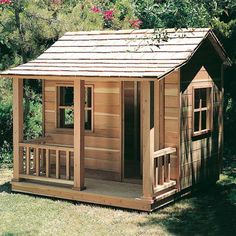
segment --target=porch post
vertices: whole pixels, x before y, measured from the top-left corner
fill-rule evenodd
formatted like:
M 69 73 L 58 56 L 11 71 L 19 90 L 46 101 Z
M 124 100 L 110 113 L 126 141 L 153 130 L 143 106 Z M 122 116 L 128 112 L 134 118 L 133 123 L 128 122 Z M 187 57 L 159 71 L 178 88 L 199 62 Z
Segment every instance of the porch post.
M 84 86 L 84 82 L 83 80 L 75 79 L 74 82 L 74 189 L 81 191 L 81 190 L 85 189 L 84 180 L 84 109 L 85 103 Z
M 153 127 L 151 130 L 150 123 L 150 114 L 151 116 L 150 108 L 151 104 L 150 99 L 150 89 L 151 89 L 149 81 L 142 81 L 141 84 L 141 119 L 142 123 L 141 127 L 142 141 L 142 145 L 143 167 L 143 198 L 151 199 L 153 196 L 153 182 L 154 174 L 153 163 L 154 143 L 154 132 Z
M 163 148 L 164 148 L 164 81 L 163 79 L 161 80 L 156 80 L 154 83 L 154 137 L 154 151 L 157 151 Z
M 19 176 L 22 169 L 22 150 L 20 150 L 19 143 L 23 141 L 23 79 L 14 78 L 13 81 L 13 157 L 13 163 L 14 167 L 13 174 L 13 181 L 19 181 Z

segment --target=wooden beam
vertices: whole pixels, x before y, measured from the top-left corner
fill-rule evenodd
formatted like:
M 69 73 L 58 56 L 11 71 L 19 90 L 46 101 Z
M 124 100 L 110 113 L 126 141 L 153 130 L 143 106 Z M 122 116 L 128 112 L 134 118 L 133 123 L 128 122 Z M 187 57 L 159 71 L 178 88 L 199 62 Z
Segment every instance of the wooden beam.
M 30 147 L 27 147 L 26 150 L 26 174 L 29 175 L 30 173 L 30 158 L 31 152 L 30 151 Z
M 154 152 L 154 158 L 155 158 L 166 155 L 174 153 L 178 152 L 177 151 L 177 149 L 172 147 L 167 147 L 169 148 L 165 148 Z
M 164 118 L 165 114 L 165 97 L 164 93 L 165 87 L 165 80 L 164 78 L 160 80 L 159 81 L 159 149 L 163 149 L 165 145 L 165 122 Z
M 142 132 L 142 143 L 143 169 L 143 198 L 151 199 L 153 196 L 154 191 L 153 190 L 154 173 L 153 160 L 153 156 L 154 150 L 153 146 L 154 144 L 153 140 L 154 136 L 154 131 L 152 128 L 150 131 L 150 82 L 141 82 L 141 116 L 142 124 L 141 128 Z M 152 137 L 151 139 L 149 138 Z
M 35 151 L 36 155 L 35 157 L 36 169 L 36 176 L 39 176 L 40 174 L 40 153 L 39 155 L 40 151 L 39 148 L 36 148 L 36 153 Z
M 70 180 L 70 152 L 68 151 L 66 151 L 66 179 L 69 180 Z
M 50 177 L 50 150 L 48 149 L 46 149 L 46 177 Z
M 15 79 L 17 78 L 13 79 L 13 146 L 14 150 L 13 153 L 14 157 L 13 162 L 14 165 L 13 176 L 14 181 L 19 181 L 19 176 L 22 169 L 22 157 L 23 153 L 22 152 L 22 148 L 19 147 L 19 143 L 23 141 L 23 79 Z
M 74 80 L 74 189 L 81 190 L 85 189 L 84 180 L 84 148 L 84 108 L 85 104 L 84 85 L 85 84 L 83 80 Z
M 119 85 L 120 106 L 120 110 L 119 115 L 120 119 L 119 123 L 120 121 L 120 180 L 121 182 L 123 178 L 124 179 L 125 175 L 124 177 L 124 82 L 120 82 Z
M 130 77 L 126 77 L 120 76 L 121 77 L 107 76 L 71 76 L 51 75 L 26 75 L 6 74 L 0 74 L 0 78 L 5 78 L 32 79 L 52 80 L 61 81 L 81 80 L 82 81 L 96 81 L 109 82 L 128 81 L 153 81 L 157 80 L 158 76 L 146 77 L 134 76 Z
M 165 144 L 165 135 L 164 125 L 165 127 L 164 120 L 165 100 L 164 97 L 164 79 L 153 82 L 155 83 L 154 84 L 154 150 L 157 151 L 164 148 Z
M 56 178 L 59 179 L 60 177 L 60 151 L 58 150 L 56 150 Z
M 154 151 L 156 151 L 160 149 L 160 91 L 159 80 L 158 80 L 154 82 Z

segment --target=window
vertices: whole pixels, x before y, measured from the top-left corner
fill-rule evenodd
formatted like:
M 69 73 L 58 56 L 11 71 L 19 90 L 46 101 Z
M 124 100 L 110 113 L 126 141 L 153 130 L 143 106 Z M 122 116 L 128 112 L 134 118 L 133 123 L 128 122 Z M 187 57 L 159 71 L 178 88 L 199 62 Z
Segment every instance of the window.
M 93 124 L 92 119 L 92 109 L 93 111 L 92 106 L 92 86 L 87 86 L 85 89 L 85 130 L 92 130 L 92 122 Z
M 74 88 L 70 86 L 59 86 L 57 90 L 58 92 L 58 118 L 57 123 L 58 128 L 73 128 L 74 126 Z M 85 89 L 85 130 L 90 130 L 90 132 L 93 128 L 93 87 L 86 84 Z
M 205 87 L 203 88 L 193 88 L 193 135 L 195 136 L 201 134 L 207 133 L 211 130 L 212 114 L 212 108 L 211 110 L 212 104 L 212 88 L 210 87 Z

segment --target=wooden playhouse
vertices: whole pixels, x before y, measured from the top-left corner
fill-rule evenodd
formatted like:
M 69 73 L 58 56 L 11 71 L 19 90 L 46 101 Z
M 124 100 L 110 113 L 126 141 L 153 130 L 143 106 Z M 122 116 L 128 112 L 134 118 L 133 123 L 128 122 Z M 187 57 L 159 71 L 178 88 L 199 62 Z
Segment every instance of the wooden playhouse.
M 13 191 L 120 207 L 151 211 L 171 201 L 198 183 L 212 183 L 218 180 L 223 146 L 223 68 L 231 62 L 211 29 L 184 29 L 180 30 L 168 29 L 166 30 L 133 30 L 78 32 L 68 32 L 40 56 L 35 60 L 0 73 L 2 77 L 13 78 L 14 158 L 14 170 L 12 184 Z M 24 140 L 23 129 L 24 124 L 23 109 L 23 79 L 41 79 L 43 84 L 43 137 L 33 140 Z

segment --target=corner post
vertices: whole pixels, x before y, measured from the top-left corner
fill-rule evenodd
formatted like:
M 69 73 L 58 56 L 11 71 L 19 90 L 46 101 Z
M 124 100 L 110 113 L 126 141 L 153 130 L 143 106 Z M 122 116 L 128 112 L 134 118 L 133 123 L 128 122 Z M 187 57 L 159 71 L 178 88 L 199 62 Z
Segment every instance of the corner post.
M 85 91 L 84 83 L 85 85 L 84 80 L 75 79 L 74 82 L 74 189 L 81 191 L 81 190 L 85 189 L 84 162 L 84 110 L 85 98 L 84 89 Z
M 13 173 L 13 181 L 19 181 L 20 179 L 20 173 L 22 169 L 22 151 L 20 148 L 19 143 L 23 141 L 23 79 L 14 78 L 13 81 L 13 156 L 14 154 L 13 161 L 14 168 Z
M 154 83 L 154 151 L 156 151 L 160 149 L 160 91 L 159 80 L 156 80 Z
M 150 199 L 152 199 L 154 191 L 153 192 L 154 170 L 153 165 L 154 143 L 154 132 L 153 127 L 151 130 L 150 124 L 151 118 L 150 120 L 151 111 L 150 113 L 151 102 L 150 100 L 151 96 L 150 92 L 151 88 L 150 83 L 149 81 L 142 81 L 141 84 L 141 116 L 142 124 L 141 128 L 142 138 L 142 145 L 143 167 L 143 198 Z

